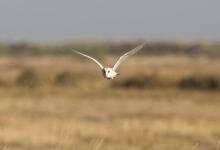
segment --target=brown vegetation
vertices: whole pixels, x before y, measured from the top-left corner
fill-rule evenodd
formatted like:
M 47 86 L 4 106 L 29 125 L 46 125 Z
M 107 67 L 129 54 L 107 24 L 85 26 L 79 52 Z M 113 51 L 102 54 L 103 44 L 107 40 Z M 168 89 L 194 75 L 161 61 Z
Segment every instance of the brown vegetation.
M 101 73 L 96 65 L 82 58 L 66 56 L 23 56 L 19 57 L 1 56 L 0 61 L 0 148 L 10 150 L 40 150 L 38 149 L 46 150 L 51 149 L 55 150 L 70 149 L 75 149 L 79 150 L 92 149 L 106 150 L 111 149 L 132 150 L 153 149 L 164 150 L 177 149 L 184 150 L 193 148 L 195 144 L 198 144 L 197 150 L 207 149 L 206 150 L 216 149 L 216 145 L 220 138 L 220 115 L 219 111 L 220 101 L 219 87 L 220 67 L 220 62 L 219 58 L 212 58 L 205 56 L 192 57 L 184 56 L 167 55 L 165 56 L 134 56 L 120 66 L 119 70 L 120 76 L 113 81 L 102 78 Z M 105 56 L 101 61 L 105 64 L 112 64 L 116 58 L 115 56 Z M 182 90 L 186 88 L 190 90 Z

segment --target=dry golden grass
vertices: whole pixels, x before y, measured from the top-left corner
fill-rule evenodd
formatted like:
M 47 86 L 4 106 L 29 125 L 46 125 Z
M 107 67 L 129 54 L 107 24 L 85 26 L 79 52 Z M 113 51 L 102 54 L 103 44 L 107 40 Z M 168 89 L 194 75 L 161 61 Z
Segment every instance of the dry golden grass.
M 166 88 L 128 89 L 120 88 L 116 90 L 109 86 L 112 81 L 103 79 L 99 73 L 96 65 L 84 59 L 69 57 L 42 56 L 40 57 L 2 57 L 0 60 L 0 79 L 7 82 L 9 86 L 0 86 L 0 148 L 6 150 L 50 150 L 66 150 L 70 149 L 83 150 L 143 150 L 147 149 L 160 150 L 168 150 L 173 149 L 186 150 L 190 149 L 207 150 L 217 149 L 216 146 L 220 138 L 220 95 L 219 91 L 186 90 L 182 90 L 174 88 Z M 211 74 L 216 76 L 220 76 L 220 60 L 217 58 L 210 58 L 203 56 L 197 57 L 175 56 L 150 56 L 148 57 L 133 57 L 123 64 L 119 69 L 121 75 L 117 80 L 121 80 L 127 77 L 137 74 L 157 74 L 174 79 L 178 79 L 186 75 L 195 74 Z M 18 86 L 13 84 L 16 79 L 24 70 L 30 68 L 34 69 L 39 75 L 43 82 L 40 86 L 31 88 Z M 58 86 L 53 83 L 56 74 L 67 70 L 76 73 L 79 78 L 80 84 L 73 86 Z M 114 57 L 106 57 L 101 60 L 106 64 L 112 64 Z

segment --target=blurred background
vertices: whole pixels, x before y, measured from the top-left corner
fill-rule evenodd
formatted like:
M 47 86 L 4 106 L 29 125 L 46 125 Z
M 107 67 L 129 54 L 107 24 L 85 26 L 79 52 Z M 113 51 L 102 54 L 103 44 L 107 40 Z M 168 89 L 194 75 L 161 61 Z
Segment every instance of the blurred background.
M 164 1 L 142 0 L 135 1 L 129 0 L 114 0 L 110 1 L 96 0 L 90 1 L 80 0 L 43 0 L 34 1 L 24 0 L 0 0 L 0 148 L 6 150 L 50 150 L 66 150 L 70 149 L 85 150 L 143 150 L 147 149 L 164 150 L 177 149 L 182 150 L 191 149 L 207 150 L 220 149 L 220 130 L 220 29 L 220 0 L 188 0 L 182 1 L 168 0 Z M 107 80 L 103 78 L 99 69 L 96 64 L 73 53 L 72 49 L 91 55 L 107 66 L 112 66 L 119 56 L 132 49 L 144 41 L 148 42 L 143 49 L 135 55 L 126 60 L 118 69 L 119 77 L 114 80 Z

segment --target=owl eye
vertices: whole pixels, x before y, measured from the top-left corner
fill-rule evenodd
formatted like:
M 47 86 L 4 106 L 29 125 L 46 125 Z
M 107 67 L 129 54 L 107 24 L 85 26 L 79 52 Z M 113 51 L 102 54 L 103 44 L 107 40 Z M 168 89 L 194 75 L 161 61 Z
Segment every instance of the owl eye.
M 108 72 L 109 73 L 110 73 L 109 69 Z

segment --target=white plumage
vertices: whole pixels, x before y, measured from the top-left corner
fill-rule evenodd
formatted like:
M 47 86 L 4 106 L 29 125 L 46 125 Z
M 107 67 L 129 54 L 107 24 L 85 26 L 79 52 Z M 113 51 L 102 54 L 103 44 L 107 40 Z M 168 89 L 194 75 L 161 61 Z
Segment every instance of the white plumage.
M 117 61 L 113 66 L 114 67 L 103 67 L 103 65 L 98 61 L 96 59 L 89 56 L 85 54 L 79 52 L 75 50 L 72 50 L 76 53 L 89 59 L 90 59 L 96 63 L 101 69 L 103 76 L 108 79 L 113 79 L 119 74 L 115 72 L 117 71 L 116 70 L 121 63 L 130 56 L 134 54 L 140 50 L 144 47 L 145 43 L 142 43 L 142 44 L 129 51 L 120 57 Z

